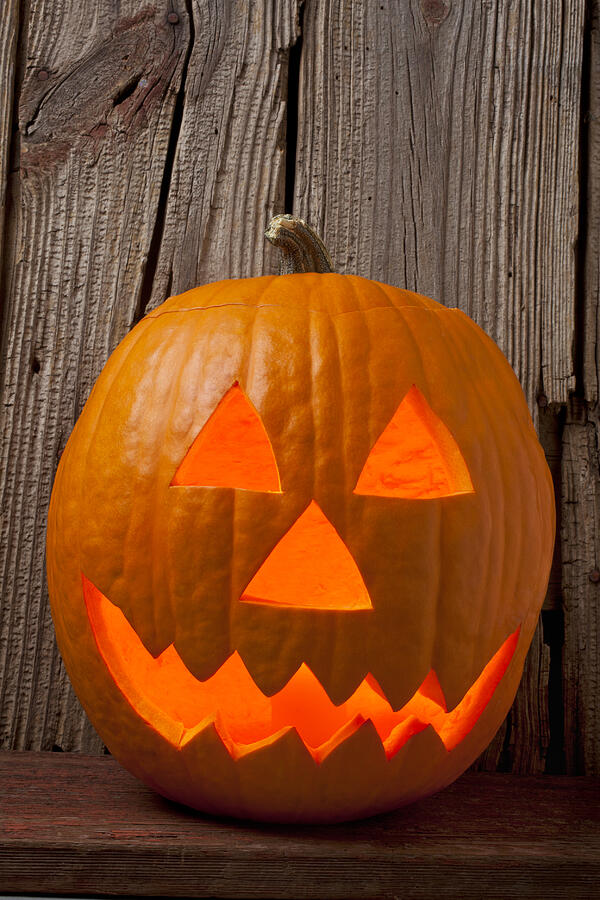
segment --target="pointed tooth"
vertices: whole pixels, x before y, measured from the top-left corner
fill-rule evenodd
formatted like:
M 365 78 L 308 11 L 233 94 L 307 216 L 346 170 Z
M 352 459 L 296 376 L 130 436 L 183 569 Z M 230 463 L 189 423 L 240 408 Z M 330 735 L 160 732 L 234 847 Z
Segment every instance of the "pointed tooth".
M 472 670 L 460 665 L 452 665 L 447 657 L 435 661 L 434 669 L 446 701 L 446 709 L 449 711 L 453 710 L 462 700 L 464 696 L 480 673 L 474 674 Z
M 108 593 L 104 595 L 112 604 L 120 609 L 144 646 L 155 659 L 172 643 L 175 636 L 175 625 L 170 606 L 162 593 L 156 593 L 151 582 L 146 577 L 142 578 L 131 572 L 114 579 L 108 588 Z
M 173 642 L 173 635 L 171 631 L 166 631 L 159 633 L 154 629 L 152 625 L 148 625 L 141 620 L 133 626 L 135 631 L 141 642 L 150 655 L 156 658 L 162 654 Z
M 384 746 L 387 758 L 393 758 L 409 740 L 413 739 L 415 736 L 428 727 L 428 723 L 423 721 L 414 715 L 410 715 L 394 727 L 384 742 Z
M 262 659 L 253 658 L 247 659 L 241 652 L 240 654 L 247 669 L 255 683 L 265 696 L 270 697 L 279 692 L 288 682 L 304 662 L 301 658 L 286 660 L 286 665 L 275 665 L 273 658 L 268 656 Z
M 215 714 L 210 715 L 205 717 L 194 726 L 183 728 L 178 744 L 178 746 L 182 749 L 192 742 L 196 740 L 201 733 L 215 725 L 216 719 Z
M 365 680 L 371 689 L 383 699 L 388 703 L 388 700 L 383 690 L 375 678 L 371 673 L 368 673 Z
M 114 601 L 97 587 L 93 581 L 89 579 L 82 573 L 82 589 L 89 620 L 97 639 L 110 642 L 116 630 L 129 644 L 134 645 L 140 642 L 148 653 L 156 659 L 172 642 L 172 636 L 168 620 L 163 622 L 160 631 L 155 627 L 155 623 L 146 621 L 138 606 L 132 607 L 131 603 L 120 604 Z
M 323 761 L 319 768 L 319 804 L 322 812 L 316 821 L 331 822 L 351 820 L 371 815 L 392 808 L 393 804 L 389 804 L 390 787 L 388 762 L 379 736 L 371 720 L 367 720 L 344 741 L 336 746 Z
M 333 703 L 338 706 L 347 701 L 357 689 L 368 674 L 368 670 L 364 665 L 361 658 L 354 658 L 345 656 L 343 660 L 339 658 L 336 665 L 335 658 L 315 658 L 307 663 Z
M 174 645 L 182 660 L 194 677 L 202 682 L 213 676 L 231 654 L 228 641 L 226 635 L 221 637 L 221 639 L 203 640 L 190 634 L 184 633 L 177 636 Z
M 486 667 L 505 642 L 510 636 L 510 630 L 506 628 L 495 628 L 478 649 L 476 653 L 466 653 L 464 648 L 447 643 L 439 647 L 435 657 L 433 666 L 445 697 L 447 710 L 451 711 L 462 701 L 465 695 L 481 675 Z
M 232 646 L 236 647 L 248 669 L 266 694 L 271 695 L 281 689 L 303 662 L 314 673 L 332 700 L 337 704 L 346 701 L 367 672 L 365 642 L 365 619 L 361 613 L 340 615 L 351 617 L 340 622 L 319 610 L 292 611 L 239 602 L 232 610 L 231 629 Z
M 457 768 L 451 756 L 446 750 L 441 740 L 433 727 L 429 725 L 407 741 L 388 762 L 390 785 L 395 785 L 389 796 L 389 809 L 405 805 L 435 792 L 449 783 L 463 771 Z
M 446 711 L 446 701 L 445 696 L 436 673 L 432 668 L 418 689 L 419 693 L 430 699 L 439 706 L 442 710 Z
M 346 741 L 357 731 L 361 728 L 363 724 L 367 721 L 362 714 L 358 713 L 354 717 L 339 728 L 330 739 L 319 746 L 319 747 L 312 750 L 311 755 L 320 764 L 337 746 Z
M 384 695 L 394 710 L 398 710 L 407 704 L 426 678 L 430 668 L 427 661 L 420 666 L 415 666 L 412 670 L 408 670 L 402 665 L 391 663 L 387 660 L 385 666 L 375 663 L 372 668 L 371 673 L 379 685 Z
M 275 740 L 243 755 L 235 764 L 240 793 L 240 814 L 249 818 L 275 822 L 316 822 L 315 808 L 320 802 L 318 767 L 295 728 L 281 730 Z
M 182 742 L 179 755 L 179 792 L 175 799 L 201 810 L 218 815 L 240 816 L 240 795 L 237 774 L 237 763 L 230 755 L 216 729 L 215 720 L 208 717 L 199 729 L 194 729 L 187 742 Z

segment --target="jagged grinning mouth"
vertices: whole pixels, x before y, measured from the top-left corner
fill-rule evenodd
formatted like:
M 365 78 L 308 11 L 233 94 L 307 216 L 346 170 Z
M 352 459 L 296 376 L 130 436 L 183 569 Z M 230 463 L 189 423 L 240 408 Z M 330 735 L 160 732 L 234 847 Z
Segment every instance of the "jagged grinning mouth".
M 471 730 L 487 705 L 513 657 L 520 631 L 520 626 L 507 638 L 454 709 L 447 712 L 443 693 L 435 672 L 431 670 L 413 696 L 400 710 L 394 710 L 372 675 L 368 675 L 345 702 L 338 706 L 333 703 L 322 685 L 306 664 L 302 664 L 282 689 L 268 698 L 255 683 L 236 650 L 210 678 L 201 682 L 191 674 L 172 644 L 156 658 L 148 652 L 122 612 L 82 574 L 83 592 L 90 622 L 98 649 L 117 687 L 137 713 L 169 742 L 180 749 L 206 728 L 213 726 L 234 760 L 276 741 L 294 727 L 317 764 L 371 718 L 389 760 L 412 737 L 431 725 L 448 751 L 454 749 Z

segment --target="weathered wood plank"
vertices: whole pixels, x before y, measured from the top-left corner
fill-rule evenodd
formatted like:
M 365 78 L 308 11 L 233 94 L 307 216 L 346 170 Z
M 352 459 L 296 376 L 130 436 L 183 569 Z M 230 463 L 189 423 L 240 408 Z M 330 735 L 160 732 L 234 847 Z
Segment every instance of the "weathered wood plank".
M 27 71 L 19 106 L 22 175 L 17 187 L 13 223 L 15 251 L 9 262 L 9 290 L 2 389 L 6 412 L 0 476 L 5 504 L 0 559 L 4 608 L 0 638 L 0 740 L 5 747 L 102 749 L 75 700 L 56 652 L 44 585 L 43 550 L 46 511 L 55 466 L 74 421 L 108 353 L 144 310 L 151 294 L 153 304 L 200 282 L 232 274 L 251 274 L 269 269 L 262 230 L 271 213 L 282 209 L 287 51 L 296 39 L 297 1 L 280 4 L 192 0 L 189 5 L 166 3 L 144 7 L 137 3 L 121 4 L 119 20 L 115 20 L 113 3 L 92 4 L 63 0 L 49 11 L 45 5 L 32 3 L 28 25 Z
M 571 773 L 600 773 L 600 707 L 598 702 L 600 679 L 600 408 L 600 118 L 600 1 L 589 2 L 585 47 L 586 55 L 582 96 L 582 152 L 581 156 L 582 204 L 580 248 L 582 266 L 577 298 L 579 305 L 578 330 L 575 343 L 577 380 L 576 393 L 568 405 L 563 440 L 562 476 L 562 540 L 565 641 L 563 652 L 563 689 L 565 716 L 565 750 L 567 771 Z
M 516 370 L 532 407 L 540 389 L 552 400 L 565 401 L 573 385 L 574 249 L 578 228 L 577 173 L 579 101 L 584 2 L 527 0 L 478 3 L 418 0 L 356 4 L 350 0 L 312 0 L 305 13 L 295 210 L 322 232 L 338 268 L 419 291 L 471 314 L 499 344 Z
M 563 440 L 563 481 L 564 487 L 562 511 L 563 590 L 565 613 L 564 680 L 563 684 L 565 717 L 565 747 L 567 771 L 572 774 L 600 774 L 600 705 L 599 700 L 600 654 L 600 410 L 597 405 L 591 410 L 585 401 L 574 398 L 569 405 Z
M 286 146 L 286 106 L 289 51 L 297 39 L 299 0 L 248 2 L 244 0 L 213 0 L 193 5 L 196 38 L 189 65 L 181 127 L 157 266 L 149 309 L 167 297 L 201 284 L 229 277 L 245 277 L 278 271 L 277 254 L 264 238 L 264 231 L 272 215 L 283 211 Z
M 190 35 L 184 4 L 177 25 L 166 21 L 171 2 L 145 6 L 133 0 L 116 5 L 109 0 L 93 4 L 64 0 L 51 4 L 36 2 L 21 5 L 28 14 L 21 51 L 26 69 L 18 103 L 19 175 L 14 184 L 10 226 L 13 241 L 5 279 L 7 290 L 0 381 L 3 404 L 0 463 L 2 518 L 0 529 L 1 628 L 0 633 L 0 742 L 3 747 L 51 747 L 55 742 L 69 748 L 102 749 L 72 694 L 57 654 L 45 589 L 44 546 L 46 512 L 55 466 L 76 417 L 108 353 L 128 329 L 137 312 L 156 215 L 176 97 Z
M 247 898 L 461 898 L 592 898 L 600 896 L 600 807 L 596 801 L 600 785 L 599 779 L 538 778 L 483 774 L 467 774 L 441 793 L 388 815 L 343 825 L 310 827 L 276 826 L 212 819 L 163 800 L 134 779 L 111 758 L 89 758 L 74 754 L 0 754 L 0 789 L 4 812 L 0 833 L 0 883 L 6 891 L 60 893 Z
M 578 231 L 577 162 L 584 1 L 565 4 L 532 0 L 470 4 L 440 0 L 412 0 L 399 6 L 388 1 L 358 5 L 350 0 L 312 0 L 304 15 L 295 209 L 322 232 L 338 268 L 413 289 L 460 308 L 476 319 L 503 349 L 521 381 L 536 420 L 538 394 L 563 403 L 574 386 L 575 246 Z M 510 735 L 504 728 L 478 766 L 515 765 L 517 771 L 540 772 L 548 742 L 547 707 L 548 649 L 538 633 L 511 718 Z
M 600 279 L 600 2 L 593 0 L 589 4 L 589 17 L 586 46 L 589 56 L 588 78 L 583 87 L 586 106 L 582 111 L 584 116 L 584 142 L 582 155 L 585 166 L 582 176 L 585 194 L 582 198 L 584 215 L 582 222 L 584 232 L 582 236 L 584 260 L 583 279 L 583 313 L 581 320 L 580 348 L 582 355 L 582 382 L 583 394 L 590 403 L 597 403 L 600 399 Z
M 5 222 L 7 213 L 6 207 L 11 149 L 12 145 L 11 139 L 12 117 L 14 98 L 14 85 L 16 64 L 19 11 L 18 0 L 6 0 L 0 19 L 0 285 L 2 277 L 3 242 Z

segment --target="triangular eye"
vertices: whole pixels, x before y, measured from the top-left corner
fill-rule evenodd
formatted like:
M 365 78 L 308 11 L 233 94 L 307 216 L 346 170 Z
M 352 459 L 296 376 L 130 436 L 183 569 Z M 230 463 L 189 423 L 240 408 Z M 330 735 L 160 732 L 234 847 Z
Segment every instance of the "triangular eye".
M 429 499 L 464 493 L 473 492 L 473 485 L 463 457 L 454 439 L 448 429 L 433 411 L 417 387 L 413 385 L 404 398 L 393 417 L 374 445 L 359 477 L 354 494 L 401 498 Z
M 224 396 L 195 439 L 172 479 L 171 486 L 184 486 L 223 487 L 265 492 L 281 492 L 279 474 L 271 445 L 259 415 L 237 383 Z

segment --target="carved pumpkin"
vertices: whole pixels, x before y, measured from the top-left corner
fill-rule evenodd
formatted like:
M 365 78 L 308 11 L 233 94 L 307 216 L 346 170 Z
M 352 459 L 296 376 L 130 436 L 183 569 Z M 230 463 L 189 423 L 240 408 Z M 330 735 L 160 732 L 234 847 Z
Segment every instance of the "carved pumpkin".
M 409 802 L 449 784 L 478 756 L 498 729 L 514 697 L 547 584 L 555 529 L 552 482 L 517 379 L 495 344 L 465 314 L 415 294 L 364 279 L 326 272 L 324 249 L 300 221 L 280 219 L 270 233 L 302 269 L 301 255 L 319 257 L 318 272 L 218 282 L 173 297 L 139 323 L 114 352 L 94 388 L 61 458 L 51 502 L 47 551 L 50 594 L 58 641 L 73 685 L 98 732 L 121 764 L 166 796 L 209 812 L 278 821 L 332 821 L 372 814 Z

